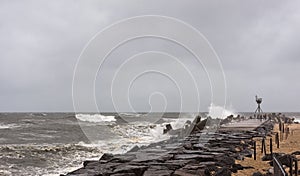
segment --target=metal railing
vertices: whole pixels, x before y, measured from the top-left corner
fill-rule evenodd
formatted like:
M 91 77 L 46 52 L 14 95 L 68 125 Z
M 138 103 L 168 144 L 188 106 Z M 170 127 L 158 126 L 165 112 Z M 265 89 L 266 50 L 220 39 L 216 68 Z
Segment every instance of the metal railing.
M 282 165 L 279 161 L 275 156 L 274 154 L 273 157 L 273 164 L 274 172 L 274 176 L 288 176 L 288 175 L 284 169 Z

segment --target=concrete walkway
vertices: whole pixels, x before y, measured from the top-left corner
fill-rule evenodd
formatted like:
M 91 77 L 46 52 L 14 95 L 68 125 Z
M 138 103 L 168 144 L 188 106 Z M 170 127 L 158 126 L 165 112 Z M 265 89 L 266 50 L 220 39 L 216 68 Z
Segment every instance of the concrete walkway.
M 252 131 L 259 126 L 265 122 L 266 122 L 265 120 L 255 119 L 246 119 L 248 120 L 244 120 L 237 122 L 236 122 L 225 124 L 220 127 L 219 131 L 229 131 L 227 130 L 234 131 Z

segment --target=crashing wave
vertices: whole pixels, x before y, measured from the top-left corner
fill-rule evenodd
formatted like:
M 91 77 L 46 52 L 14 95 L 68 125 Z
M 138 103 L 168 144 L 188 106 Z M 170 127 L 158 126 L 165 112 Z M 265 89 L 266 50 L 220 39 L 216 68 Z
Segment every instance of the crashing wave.
M 221 106 L 216 106 L 218 105 L 211 104 L 209 108 L 209 111 L 208 116 L 212 117 L 213 118 L 225 119 L 227 117 L 231 115 L 236 116 L 236 114 L 232 111 L 234 110 L 225 109 L 225 107 Z
M 76 114 L 76 118 L 81 121 L 88 122 L 96 123 L 107 122 L 115 122 L 116 120 L 114 116 L 106 116 L 99 114 Z

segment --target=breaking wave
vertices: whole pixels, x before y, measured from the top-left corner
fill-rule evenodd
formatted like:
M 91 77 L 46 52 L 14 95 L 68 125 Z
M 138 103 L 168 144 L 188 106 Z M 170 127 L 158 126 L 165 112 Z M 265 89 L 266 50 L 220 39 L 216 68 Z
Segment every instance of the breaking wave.
M 7 129 L 16 128 L 20 127 L 20 125 L 14 124 L 6 124 L 0 123 L 0 129 Z
M 98 158 L 102 152 L 101 148 L 85 146 L 78 144 L 56 144 L 52 145 L 46 144 L 44 145 L 30 144 L 28 145 L 1 145 L 0 148 L 1 155 L 0 158 L 0 175 L 18 175 L 22 176 L 47 175 L 57 175 L 69 172 L 82 166 L 82 162 L 87 159 L 94 158 Z M 22 163 L 21 165 L 17 163 Z
M 109 122 L 115 122 L 116 120 L 114 116 L 106 116 L 99 114 L 76 114 L 76 118 L 81 121 L 88 122 L 96 123 Z
M 219 106 L 212 104 L 211 104 L 209 108 L 209 111 L 208 116 L 213 117 L 211 118 L 216 118 L 225 119 L 227 116 L 232 115 L 236 116 L 236 115 L 233 110 L 225 109 L 225 107 Z
M 174 130 L 182 128 L 186 121 L 195 116 L 193 115 L 187 115 L 182 118 L 165 118 L 159 123 L 155 123 L 148 121 L 143 121 L 149 117 L 143 115 L 125 114 L 128 118 L 136 120 L 131 122 L 123 123 L 117 123 L 121 120 L 116 116 L 112 115 L 108 116 L 97 114 L 76 114 L 76 119 L 73 118 L 74 122 L 79 121 L 83 123 L 83 127 L 90 129 L 96 127 L 101 130 L 97 132 L 102 136 L 94 141 L 90 141 L 85 138 L 81 138 L 70 143 L 52 143 L 48 139 L 56 136 L 56 127 L 60 129 L 60 124 L 67 130 L 74 130 L 74 128 L 79 128 L 77 123 L 69 123 L 70 118 L 59 118 L 42 117 L 39 119 L 35 116 L 31 119 L 26 116 L 22 119 L 17 119 L 20 124 L 14 123 L 0 123 L 0 128 L 4 129 L 18 127 L 18 125 L 23 125 L 24 121 L 46 120 L 41 123 L 35 123 L 35 128 L 44 130 L 42 131 L 26 131 L 31 128 L 19 129 L 18 135 L 23 134 L 32 138 L 37 139 L 42 138 L 47 143 L 43 143 L 37 140 L 27 143 L 17 144 L 13 143 L 4 144 L 0 145 L 0 175 L 22 175 L 26 176 L 37 175 L 57 175 L 66 173 L 76 169 L 82 166 L 82 162 L 86 160 L 98 160 L 103 153 L 111 153 L 118 154 L 127 152 L 135 147 L 147 146 L 152 143 L 162 141 L 171 138 L 172 134 L 163 134 L 167 124 L 171 124 Z M 55 131 L 55 133 L 48 133 L 49 129 Z M 0 138 L 0 142 L 7 139 Z M 60 134 L 65 135 L 63 130 Z M 66 134 L 65 138 L 70 137 Z
M 300 117 L 298 116 L 299 117 L 293 116 L 294 120 L 295 118 L 294 122 L 296 122 L 300 123 Z

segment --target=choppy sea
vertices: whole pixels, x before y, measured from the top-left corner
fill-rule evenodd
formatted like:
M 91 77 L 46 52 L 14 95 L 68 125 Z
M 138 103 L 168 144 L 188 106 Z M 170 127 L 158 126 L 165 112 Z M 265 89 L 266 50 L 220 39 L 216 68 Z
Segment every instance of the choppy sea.
M 0 175 L 27 175 L 57 175 L 66 173 L 81 167 L 84 160 L 99 159 L 103 153 L 124 153 L 136 146 L 147 145 L 154 142 L 167 139 L 171 136 L 162 133 L 166 123 L 170 123 L 174 129 L 181 128 L 187 120 L 193 120 L 196 114 L 190 113 L 185 113 L 179 117 L 178 113 L 152 114 L 121 114 L 121 117 L 111 113 L 100 114 L 86 113 L 79 114 L 69 113 L 0 113 Z
M 170 138 L 169 134 L 163 134 L 163 129 L 165 128 L 165 124 L 170 123 L 174 129 L 182 128 L 187 120 L 192 121 L 197 114 L 195 113 L 167 113 L 161 114 L 157 113 L 145 114 L 142 113 L 138 114 L 123 113 L 120 117 L 113 113 L 101 113 L 103 114 L 85 113 L 78 114 L 70 113 L 0 113 L 0 175 L 15 175 L 19 176 L 42 175 L 57 175 L 66 173 L 74 170 L 82 166 L 82 162 L 86 160 L 99 159 L 103 153 L 124 153 L 136 146 L 146 145 Z M 294 117 L 300 122 L 300 113 L 284 113 L 290 117 Z M 204 116 L 208 113 L 201 113 Z M 248 113 L 241 113 L 246 115 Z

